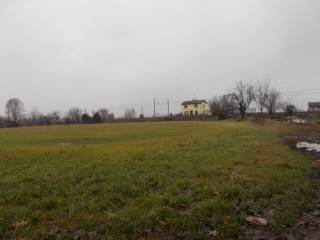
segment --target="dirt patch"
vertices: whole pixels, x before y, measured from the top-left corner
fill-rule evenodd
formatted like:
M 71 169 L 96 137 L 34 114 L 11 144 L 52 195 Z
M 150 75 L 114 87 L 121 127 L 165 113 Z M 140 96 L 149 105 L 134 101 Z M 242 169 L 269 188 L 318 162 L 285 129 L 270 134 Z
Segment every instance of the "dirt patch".
M 320 238 L 320 201 L 319 202 L 316 207 L 312 212 L 306 213 L 302 215 L 297 223 L 292 227 L 286 230 L 286 232 L 281 235 L 278 239 L 291 240 L 295 240 L 293 239 L 300 240 L 319 240 Z M 318 198 L 320 200 L 320 197 L 319 195 Z
M 320 190 L 316 196 L 315 200 L 316 204 L 315 208 L 311 212 L 307 212 L 301 215 L 297 222 L 293 226 L 289 226 L 283 229 L 282 233 L 276 235 L 269 232 L 260 226 L 252 226 L 252 227 L 243 229 L 243 232 L 239 239 L 250 240 L 320 240 Z M 320 187 L 320 127 L 315 125 L 305 126 L 285 135 L 281 136 L 290 146 L 303 154 L 307 154 L 314 163 L 314 169 L 305 177 L 309 177 L 314 184 Z

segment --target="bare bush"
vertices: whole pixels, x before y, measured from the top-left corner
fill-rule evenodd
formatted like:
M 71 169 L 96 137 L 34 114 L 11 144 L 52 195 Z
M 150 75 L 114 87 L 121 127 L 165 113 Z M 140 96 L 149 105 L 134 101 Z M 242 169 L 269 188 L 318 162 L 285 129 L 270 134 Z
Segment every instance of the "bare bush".
M 5 118 L 1 116 L 0 117 L 0 128 L 8 127 L 7 126 L 7 122 Z
M 282 110 L 286 113 L 286 115 L 290 117 L 294 115 L 295 112 L 296 114 L 297 110 L 296 106 L 289 102 L 284 102 L 286 103 L 282 103 L 281 106 Z
M 110 121 L 115 119 L 115 117 L 113 113 L 110 113 L 108 117 L 108 121 L 109 119 Z
M 236 103 L 233 99 L 233 98 L 232 94 L 224 94 L 224 95 L 213 97 L 209 102 L 209 106 L 211 115 L 214 116 L 218 117 L 218 119 L 222 120 L 228 118 L 226 117 L 232 116 L 234 115 L 237 107 Z

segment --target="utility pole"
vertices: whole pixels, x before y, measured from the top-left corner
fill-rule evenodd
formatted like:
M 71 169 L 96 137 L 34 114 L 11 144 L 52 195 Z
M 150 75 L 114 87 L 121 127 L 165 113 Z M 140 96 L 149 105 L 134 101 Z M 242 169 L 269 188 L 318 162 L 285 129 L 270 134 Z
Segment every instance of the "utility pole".
M 168 118 L 170 115 L 170 102 L 168 98 L 167 102 L 168 114 Z
M 156 99 L 154 99 L 154 119 L 156 116 Z

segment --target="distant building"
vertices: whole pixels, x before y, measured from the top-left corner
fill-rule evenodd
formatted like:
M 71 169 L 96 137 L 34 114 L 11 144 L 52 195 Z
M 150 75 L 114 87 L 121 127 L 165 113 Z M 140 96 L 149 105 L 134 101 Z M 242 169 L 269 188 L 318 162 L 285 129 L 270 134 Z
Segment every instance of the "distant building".
M 181 104 L 181 111 L 183 115 L 207 115 L 209 112 L 209 106 L 207 101 L 203 100 L 192 100 L 190 101 L 186 101 Z
M 308 107 L 308 111 L 313 112 L 317 111 L 318 113 L 320 110 L 320 102 L 309 102 Z

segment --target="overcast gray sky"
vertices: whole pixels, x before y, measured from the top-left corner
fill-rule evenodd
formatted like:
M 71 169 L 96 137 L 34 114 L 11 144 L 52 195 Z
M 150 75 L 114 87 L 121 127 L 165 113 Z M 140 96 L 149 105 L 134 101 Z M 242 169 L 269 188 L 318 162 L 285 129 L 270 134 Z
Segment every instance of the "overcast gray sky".
M 24 100 L 27 110 L 36 107 L 43 112 L 58 110 L 64 111 L 72 106 L 78 106 L 89 110 L 101 107 L 109 108 L 117 113 L 121 113 L 126 106 L 134 106 L 139 111 L 141 103 L 145 105 L 145 109 L 149 114 L 153 97 L 160 102 L 170 99 L 174 110 L 178 109 L 180 101 L 195 98 L 207 98 L 231 88 L 239 80 L 252 81 L 269 76 L 278 88 L 285 93 L 284 98 L 289 98 L 300 107 L 304 107 L 309 100 L 320 100 L 320 0 L 146 0 L 0 0 L 0 110 L 11 96 Z

